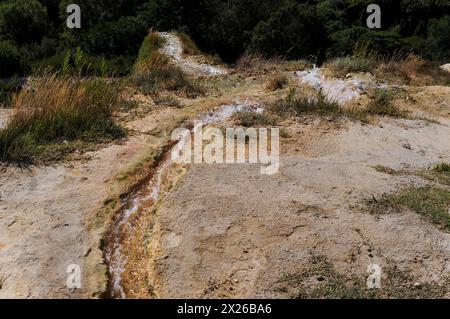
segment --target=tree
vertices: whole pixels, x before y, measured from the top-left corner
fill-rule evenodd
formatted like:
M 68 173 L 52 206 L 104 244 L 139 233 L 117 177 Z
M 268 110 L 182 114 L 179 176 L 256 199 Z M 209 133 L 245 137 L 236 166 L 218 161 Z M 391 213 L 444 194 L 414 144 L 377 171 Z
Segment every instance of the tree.
M 0 5 L 0 34 L 7 39 L 12 40 L 19 44 L 34 43 L 40 42 L 42 38 L 46 33 L 47 27 L 47 10 L 38 0 L 15 0 Z

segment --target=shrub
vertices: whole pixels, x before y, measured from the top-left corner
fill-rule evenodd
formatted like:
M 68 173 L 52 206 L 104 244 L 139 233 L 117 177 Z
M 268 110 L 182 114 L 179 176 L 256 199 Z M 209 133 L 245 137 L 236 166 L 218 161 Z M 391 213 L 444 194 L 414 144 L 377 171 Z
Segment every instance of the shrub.
M 28 71 L 28 67 L 23 63 L 19 52 L 17 48 L 9 41 L 0 41 L 0 78 L 10 77 L 14 75 L 22 75 Z
M 38 43 L 46 32 L 48 28 L 47 21 L 47 10 L 38 0 L 14 0 L 0 5 L 0 33 L 6 36 L 10 40 L 12 40 L 19 44 L 30 43 Z
M 63 139 L 68 140 L 79 139 L 93 141 L 115 138 L 123 136 L 124 130 L 115 124 L 112 119 L 113 112 L 119 103 L 119 94 L 115 86 L 100 79 L 69 78 L 55 74 L 43 74 L 33 80 L 33 90 L 22 90 L 18 95 L 14 97 L 11 103 L 15 110 L 6 128 L 0 131 L 0 160 L 5 161 L 27 162 L 32 161 L 36 151 L 40 145 L 59 141 Z
M 293 58 L 315 56 L 321 51 L 320 49 L 326 45 L 327 41 L 323 24 L 314 7 L 306 4 L 299 4 L 289 1 L 286 5 L 280 8 L 274 13 L 270 17 L 267 21 L 262 21 L 258 23 L 253 31 L 250 44 L 250 48 L 258 52 L 271 55 L 280 55 Z

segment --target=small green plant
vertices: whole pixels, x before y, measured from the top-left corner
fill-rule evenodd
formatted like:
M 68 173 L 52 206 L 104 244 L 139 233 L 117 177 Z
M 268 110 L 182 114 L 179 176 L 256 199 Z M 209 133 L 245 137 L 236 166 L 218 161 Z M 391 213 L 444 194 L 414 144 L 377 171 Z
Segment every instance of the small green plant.
M 441 173 L 445 173 L 450 174 L 450 164 L 446 163 L 439 163 L 432 169 L 436 172 Z
M 70 62 L 71 58 L 71 54 L 70 50 L 67 50 L 65 56 L 64 56 L 62 65 L 61 72 L 63 75 L 69 75 L 71 70 Z
M 367 114 L 375 116 L 383 116 L 400 117 L 405 118 L 408 116 L 408 112 L 400 110 L 392 104 L 392 95 L 388 90 L 384 89 L 377 89 L 373 97 L 365 111 Z

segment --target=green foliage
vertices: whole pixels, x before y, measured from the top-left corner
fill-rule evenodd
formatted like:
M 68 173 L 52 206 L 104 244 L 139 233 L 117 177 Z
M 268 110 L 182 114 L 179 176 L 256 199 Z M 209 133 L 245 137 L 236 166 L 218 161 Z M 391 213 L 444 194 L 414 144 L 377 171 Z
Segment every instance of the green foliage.
M 317 96 L 309 97 L 300 95 L 297 95 L 295 90 L 291 89 L 286 98 L 278 100 L 270 106 L 269 110 L 275 113 L 281 114 L 285 113 L 297 116 L 304 114 L 336 115 L 344 114 L 344 111 L 337 102 L 329 100 L 322 92 L 318 92 Z
M 327 44 L 327 40 L 322 22 L 316 12 L 314 6 L 302 5 L 291 3 L 277 11 L 266 21 L 261 21 L 255 28 L 252 35 L 250 45 L 251 49 L 267 54 L 287 56 L 292 58 L 301 57 L 315 56 L 319 54 Z
M 12 78 L 8 80 L 1 80 L 0 78 L 0 107 L 6 107 L 9 105 L 11 97 L 14 93 L 16 93 L 20 90 L 21 86 L 21 82 L 19 78 L 15 77 Z
M 23 62 L 18 49 L 10 41 L 6 40 L 0 42 L 0 78 L 9 77 L 13 75 L 22 75 L 28 70 L 28 66 Z
M 124 136 L 124 130 L 115 124 L 112 118 L 113 111 L 117 108 L 120 103 L 119 93 L 115 85 L 99 79 L 68 78 L 58 75 L 44 74 L 36 78 L 33 84 L 33 90 L 23 90 L 13 98 L 11 104 L 16 110 L 5 129 L 0 130 L 0 161 L 30 162 L 40 155 L 38 151 L 43 150 L 42 146 L 67 140 L 100 141 Z
M 272 56 L 275 55 L 292 59 L 306 59 L 319 63 L 332 58 L 353 55 L 358 48 L 363 48 L 368 52 L 389 56 L 399 50 L 415 53 L 438 62 L 447 62 L 450 57 L 449 39 L 450 5 L 449 1 L 433 0 L 383 1 L 380 5 L 383 13 L 382 30 L 370 30 L 365 26 L 367 0 L 314 1 L 284 0 L 119 0 L 112 1 L 80 0 L 76 3 L 82 8 L 82 30 L 68 30 L 65 25 L 67 16 L 66 7 L 72 0 L 5 0 L 0 3 L 0 41 L 8 40 L 17 49 L 20 61 L 33 68 L 23 68 L 18 71 L 4 68 L 2 62 L 2 73 L 9 77 L 16 73 L 25 73 L 49 66 L 54 68 L 61 67 L 67 50 L 73 54 L 79 46 L 90 64 L 99 66 L 87 69 L 94 75 L 102 74 L 107 64 L 111 73 L 123 75 L 130 72 L 141 44 L 141 40 L 150 28 L 159 31 L 179 31 L 187 51 L 195 53 L 201 51 L 214 56 L 218 54 L 225 62 L 234 62 L 246 51 Z M 183 35 L 189 34 L 191 41 Z
M 384 89 L 376 89 L 374 96 L 370 102 L 365 112 L 370 115 L 384 116 L 399 117 L 406 118 L 408 113 L 405 111 L 400 110 L 392 104 L 392 95 L 388 90 Z
M 46 32 L 47 24 L 47 9 L 38 0 L 15 0 L 13 1 L 7 1 L 4 3 L 0 4 L 0 34 L 6 38 L 20 44 L 41 42 L 40 41 Z
M 370 213 L 375 214 L 385 214 L 385 213 L 401 211 L 402 207 L 406 207 L 418 214 L 447 232 L 450 231 L 450 216 L 448 212 L 450 205 L 450 192 L 444 189 L 429 187 L 410 187 L 393 194 L 384 194 L 379 198 L 374 198 L 367 200 Z

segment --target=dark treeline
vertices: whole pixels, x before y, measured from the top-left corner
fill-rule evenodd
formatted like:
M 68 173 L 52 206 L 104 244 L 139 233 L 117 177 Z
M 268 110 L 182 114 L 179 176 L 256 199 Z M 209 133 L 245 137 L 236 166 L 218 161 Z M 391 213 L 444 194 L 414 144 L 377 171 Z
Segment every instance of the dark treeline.
M 161 31 L 178 30 L 188 33 L 204 51 L 218 54 L 226 62 L 234 62 L 246 49 L 269 55 L 279 55 L 294 59 L 301 58 L 313 59 L 319 62 L 331 57 L 351 54 L 363 51 L 386 55 L 401 51 L 413 51 L 428 59 L 442 62 L 450 60 L 450 0 L 231 0 L 10 0 L 0 2 L 0 77 L 7 77 L 15 74 L 22 75 L 47 65 L 60 67 L 77 54 L 88 61 L 92 70 L 106 67 L 125 74 L 132 64 L 144 36 L 150 28 Z M 371 30 L 366 27 L 366 6 L 371 3 L 380 4 L 382 11 L 382 30 Z M 82 29 L 69 30 L 66 26 L 66 6 L 74 1 L 81 6 Z

